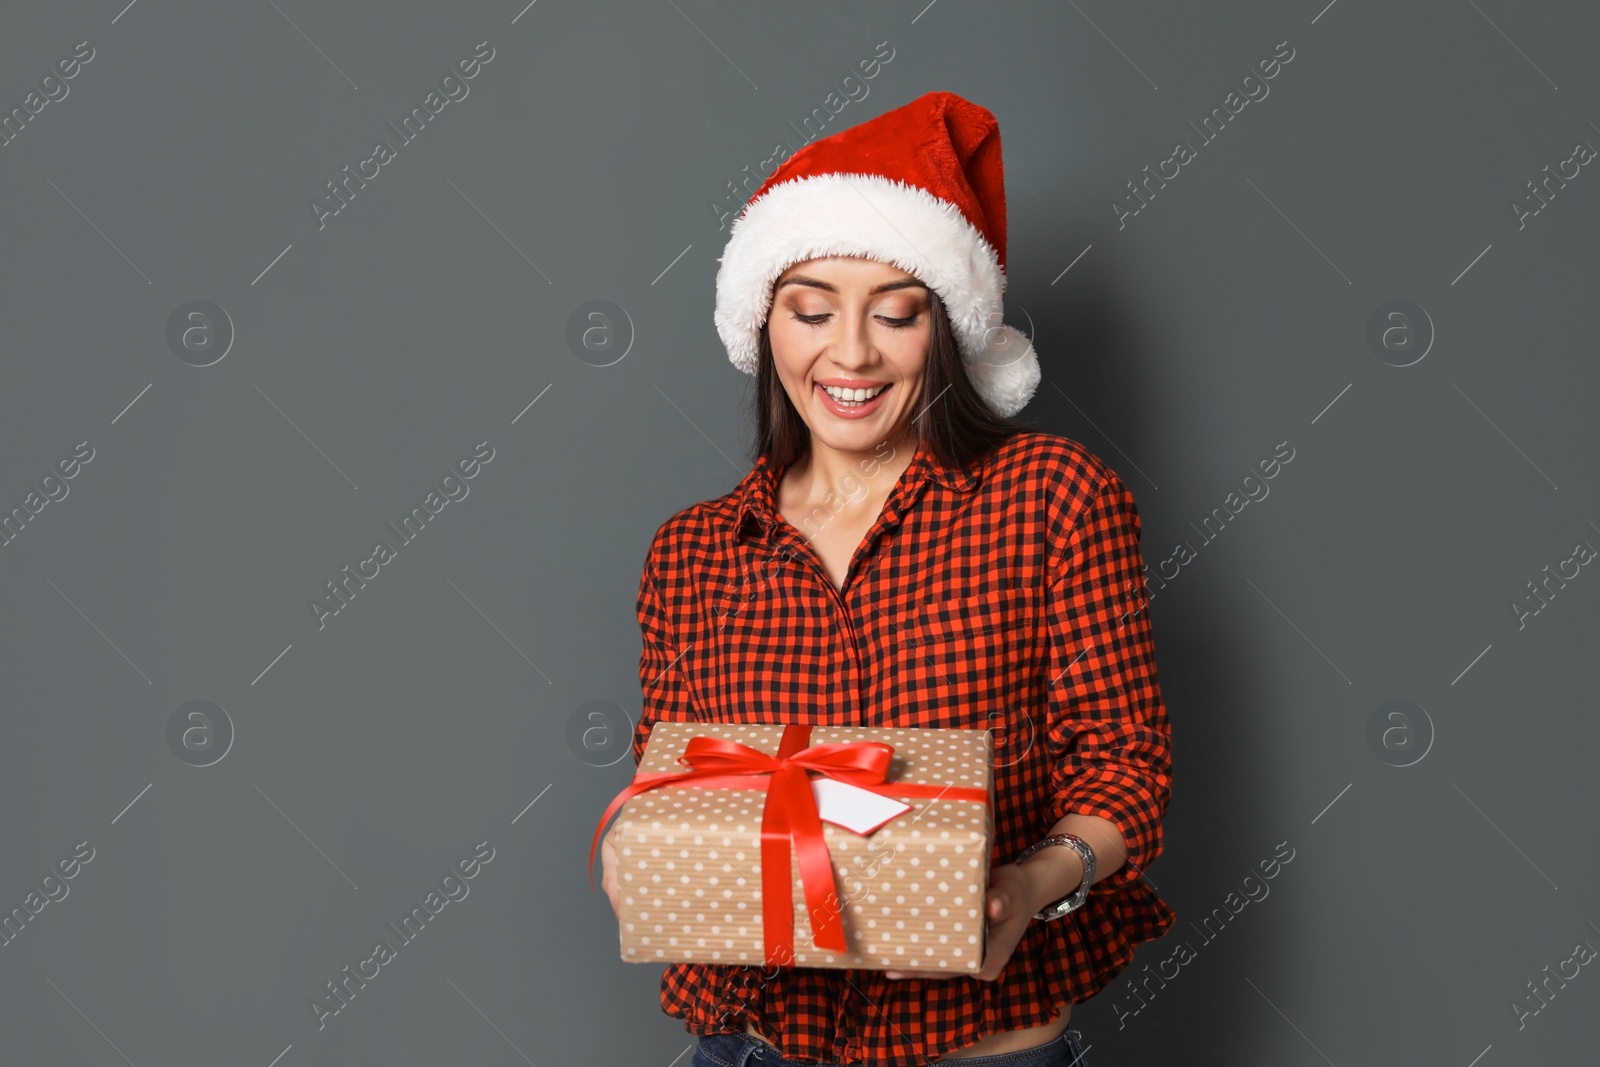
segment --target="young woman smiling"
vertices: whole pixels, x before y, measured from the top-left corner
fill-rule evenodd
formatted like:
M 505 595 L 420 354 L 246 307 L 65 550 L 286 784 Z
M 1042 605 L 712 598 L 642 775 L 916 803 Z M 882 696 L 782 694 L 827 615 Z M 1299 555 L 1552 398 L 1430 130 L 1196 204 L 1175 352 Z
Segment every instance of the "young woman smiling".
M 803 531 L 818 510 L 831 517 L 809 539 L 834 586 L 842 586 L 852 554 L 880 513 L 890 491 L 915 454 L 917 405 L 928 403 L 924 383 L 934 328 L 933 294 L 921 281 L 889 264 L 857 257 L 831 257 L 805 261 L 787 270 L 775 285 L 774 313 L 767 326 L 768 347 L 757 369 L 757 390 L 766 400 L 758 417 L 774 448 L 791 456 L 778 489 L 778 511 L 789 524 Z M 993 418 L 988 434 L 996 444 L 1009 429 Z M 862 473 L 870 466 L 875 472 L 861 493 Z M 882 460 L 884 443 L 890 447 L 890 459 Z
M 1118 475 L 1081 445 L 1009 422 L 1039 383 L 1038 360 L 1025 336 L 999 323 L 1006 232 L 998 130 L 991 113 L 950 93 L 937 93 L 808 146 L 776 171 L 736 223 L 718 276 L 717 325 L 735 365 L 756 375 L 757 464 L 732 493 L 682 511 L 660 528 L 647 555 L 638 601 L 644 710 L 633 741 L 636 763 L 654 721 L 675 720 L 992 729 L 996 735 L 985 963 L 978 974 L 674 963 L 662 975 L 662 1008 L 700 1036 L 694 1067 L 790 1067 L 803 1063 L 900 1067 L 952 1059 L 983 1067 L 1086 1067 L 1070 1008 L 1111 983 L 1139 943 L 1167 932 L 1175 917 L 1141 877 L 1158 852 L 1170 783 L 1170 740 L 1147 613 L 1126 607 L 1144 600 L 1137 508 Z M 615 907 L 622 893 L 609 834 L 602 848 L 604 885 Z

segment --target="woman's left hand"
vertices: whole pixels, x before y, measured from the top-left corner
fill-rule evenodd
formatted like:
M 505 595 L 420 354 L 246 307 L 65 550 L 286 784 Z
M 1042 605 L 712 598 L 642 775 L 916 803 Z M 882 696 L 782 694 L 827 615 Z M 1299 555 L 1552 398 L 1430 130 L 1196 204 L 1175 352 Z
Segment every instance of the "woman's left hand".
M 965 975 L 985 981 L 996 981 L 1014 951 L 1037 908 L 1031 903 L 1037 891 L 1028 872 L 1028 866 L 1008 863 L 991 868 L 985 904 L 987 927 L 986 951 L 982 968 L 974 974 Z M 945 978 L 964 976 L 962 972 L 948 970 L 926 971 L 909 971 L 889 970 L 884 973 L 890 979 L 913 978 Z

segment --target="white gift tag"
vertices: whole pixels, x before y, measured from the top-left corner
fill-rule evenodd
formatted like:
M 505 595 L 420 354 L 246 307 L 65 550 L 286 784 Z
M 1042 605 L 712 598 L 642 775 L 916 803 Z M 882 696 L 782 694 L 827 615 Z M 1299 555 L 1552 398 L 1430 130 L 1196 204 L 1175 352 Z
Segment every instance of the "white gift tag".
M 845 782 L 827 778 L 813 778 L 811 783 L 821 819 L 863 835 L 869 835 L 894 818 L 912 809 L 912 805 L 855 786 Z

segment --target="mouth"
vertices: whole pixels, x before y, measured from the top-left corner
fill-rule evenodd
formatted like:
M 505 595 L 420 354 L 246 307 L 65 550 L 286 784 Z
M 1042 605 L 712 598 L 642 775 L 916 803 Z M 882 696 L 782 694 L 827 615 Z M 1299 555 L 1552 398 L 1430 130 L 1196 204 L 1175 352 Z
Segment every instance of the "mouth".
M 841 418 L 861 418 L 870 414 L 882 405 L 884 396 L 892 389 L 892 383 L 873 383 L 857 387 L 831 383 L 817 382 L 814 388 L 825 409 Z

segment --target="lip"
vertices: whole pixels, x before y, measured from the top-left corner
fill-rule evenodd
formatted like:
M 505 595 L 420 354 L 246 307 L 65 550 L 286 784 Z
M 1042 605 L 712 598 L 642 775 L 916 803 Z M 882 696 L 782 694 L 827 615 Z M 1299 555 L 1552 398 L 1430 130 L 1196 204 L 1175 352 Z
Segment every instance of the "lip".
M 843 419 L 859 419 L 871 416 L 882 406 L 884 399 L 892 390 L 892 384 L 867 380 L 847 379 L 829 379 L 815 381 L 814 392 L 824 409 L 836 417 Z M 845 407 L 833 398 L 822 386 L 831 385 L 842 388 L 867 388 L 882 385 L 882 390 L 874 398 L 854 407 Z
M 846 377 L 837 377 L 828 379 L 817 379 L 818 384 L 843 388 L 873 388 L 881 385 L 885 386 L 891 383 L 869 379 L 858 379 Z

